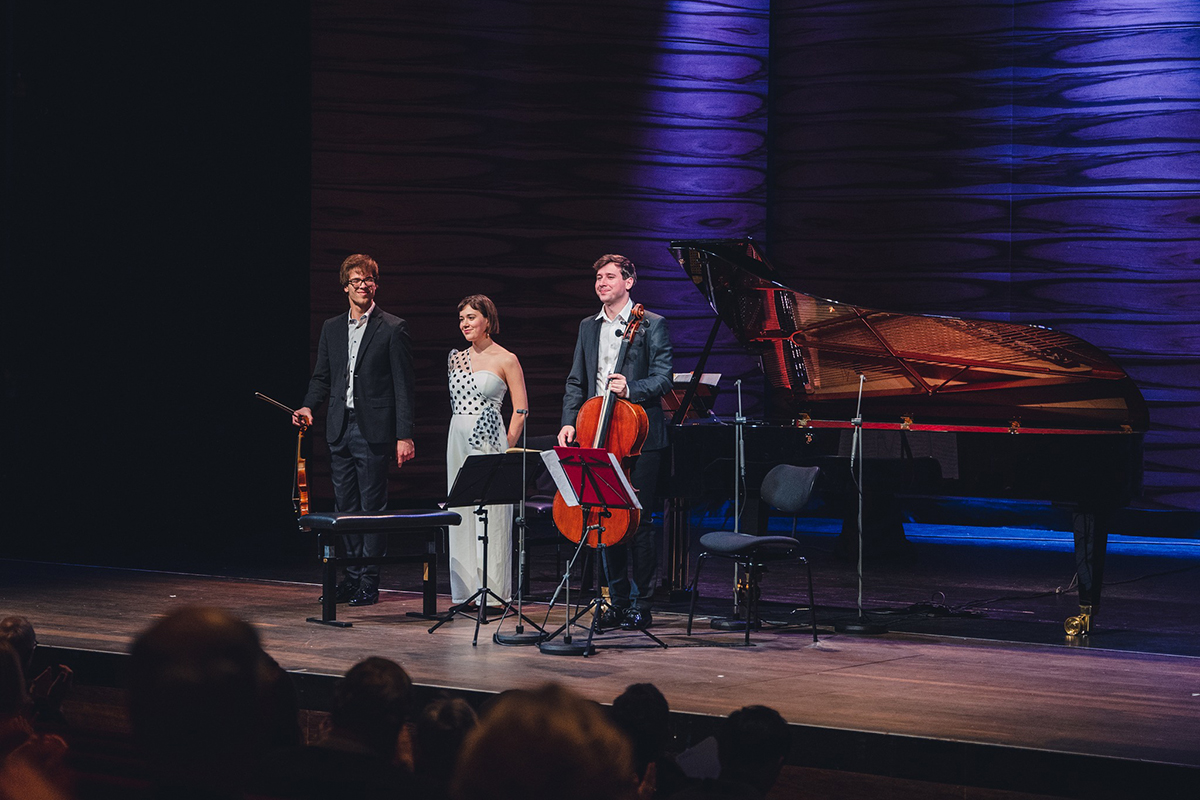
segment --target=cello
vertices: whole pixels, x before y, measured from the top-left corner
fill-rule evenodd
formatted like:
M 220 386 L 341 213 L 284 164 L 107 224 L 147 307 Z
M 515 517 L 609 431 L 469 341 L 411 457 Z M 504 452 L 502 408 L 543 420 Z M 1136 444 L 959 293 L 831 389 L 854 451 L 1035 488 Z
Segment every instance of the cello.
M 649 429 L 649 419 L 644 407 L 619 397 L 611 390 L 585 401 L 576 417 L 576 441 L 613 453 L 621 463 L 627 479 L 630 471 L 629 461 L 639 455 Z M 591 547 L 615 545 L 639 527 L 641 512 L 637 508 L 604 510 L 590 508 L 585 519 L 583 506 L 568 506 L 560 491 L 555 493 L 552 514 L 557 529 L 572 542 L 579 543 L 586 533 L 586 544 Z M 644 318 L 644 306 L 638 304 L 633 307 L 617 357 L 613 373 L 622 373 L 627 351 Z M 594 526 L 603 525 L 603 532 Z

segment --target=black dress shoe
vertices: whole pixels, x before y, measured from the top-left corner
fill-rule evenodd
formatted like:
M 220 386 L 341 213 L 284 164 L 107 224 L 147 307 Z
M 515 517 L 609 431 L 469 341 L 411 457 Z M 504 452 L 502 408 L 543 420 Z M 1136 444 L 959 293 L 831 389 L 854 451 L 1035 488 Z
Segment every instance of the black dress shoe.
M 360 588 L 348 602 L 350 606 L 358 607 L 359 606 L 367 606 L 375 604 L 378 600 L 380 593 L 376 590 L 366 590 Z
M 621 626 L 626 609 L 608 608 L 602 612 L 596 622 L 596 627 L 597 631 L 612 630 Z
M 334 593 L 334 599 L 335 603 L 343 604 L 349 602 L 355 595 L 358 591 L 360 585 L 356 582 L 346 581 L 342 581 L 336 585 Z M 318 603 L 324 603 L 324 594 L 318 598 Z
M 645 630 L 652 626 L 652 615 L 648 609 L 643 609 L 631 608 L 626 610 L 620 626 L 624 630 Z

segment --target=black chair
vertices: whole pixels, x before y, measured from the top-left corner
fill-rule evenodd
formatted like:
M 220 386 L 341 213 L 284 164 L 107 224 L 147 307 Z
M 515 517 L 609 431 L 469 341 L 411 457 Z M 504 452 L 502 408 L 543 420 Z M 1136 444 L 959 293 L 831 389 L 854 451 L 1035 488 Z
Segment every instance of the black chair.
M 811 565 L 799 551 L 800 546 L 795 537 L 795 516 L 807 505 L 820 470 L 816 467 L 800 467 L 788 465 L 777 465 L 764 477 L 760 495 L 767 504 L 793 517 L 793 536 L 761 536 L 730 531 L 709 532 L 701 537 L 700 543 L 704 551 L 699 556 L 691 588 L 687 634 L 691 634 L 696 602 L 698 581 L 702 566 L 707 558 L 716 557 L 734 561 L 744 572 L 744 580 L 739 579 L 739 585 L 744 587 L 742 604 L 745 645 L 750 646 L 750 629 L 761 627 L 761 619 L 758 614 L 759 576 L 768 563 L 790 561 L 804 565 L 807 575 L 809 608 L 813 641 L 818 641 Z

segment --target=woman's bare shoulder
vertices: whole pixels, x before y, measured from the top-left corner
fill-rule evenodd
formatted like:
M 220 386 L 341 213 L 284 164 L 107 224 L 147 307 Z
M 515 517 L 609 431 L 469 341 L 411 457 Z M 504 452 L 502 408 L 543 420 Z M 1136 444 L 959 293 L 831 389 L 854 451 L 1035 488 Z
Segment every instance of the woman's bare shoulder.
M 520 364 L 519 360 L 515 354 L 507 349 L 498 345 L 494 345 L 499 349 L 496 358 L 498 363 L 506 369 L 513 368 L 520 369 Z

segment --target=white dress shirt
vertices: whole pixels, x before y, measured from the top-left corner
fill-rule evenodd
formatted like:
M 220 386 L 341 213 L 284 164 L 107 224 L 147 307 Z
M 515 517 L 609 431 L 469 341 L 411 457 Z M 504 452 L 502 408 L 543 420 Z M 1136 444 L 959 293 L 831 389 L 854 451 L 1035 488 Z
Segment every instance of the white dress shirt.
M 630 318 L 633 306 L 632 299 L 628 299 L 625 305 L 613 320 L 609 320 L 603 308 L 595 318 L 601 321 L 599 336 L 595 395 L 603 397 L 608 391 L 608 378 L 614 372 L 623 334 Z
M 357 356 L 370 315 L 376 307 L 373 302 L 371 307 L 356 320 L 348 312 L 348 372 L 346 390 L 346 408 L 354 410 L 354 381 Z

